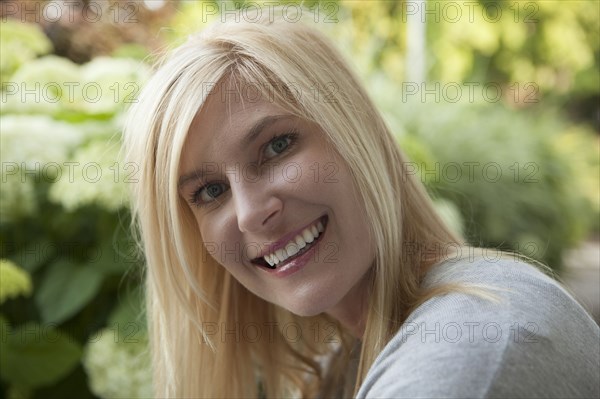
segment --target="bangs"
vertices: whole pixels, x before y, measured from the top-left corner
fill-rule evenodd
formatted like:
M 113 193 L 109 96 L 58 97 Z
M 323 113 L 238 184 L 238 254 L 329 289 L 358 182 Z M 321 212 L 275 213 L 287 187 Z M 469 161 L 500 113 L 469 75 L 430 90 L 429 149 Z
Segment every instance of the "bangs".
M 308 109 L 302 105 L 302 89 L 299 84 L 293 82 L 285 81 L 272 70 L 247 57 L 241 57 L 233 63 L 220 81 L 215 86 L 220 86 L 221 101 L 225 103 L 239 103 L 251 105 L 262 102 L 274 104 L 290 114 L 304 119 L 315 120 L 308 115 Z M 217 91 L 215 87 L 213 93 Z

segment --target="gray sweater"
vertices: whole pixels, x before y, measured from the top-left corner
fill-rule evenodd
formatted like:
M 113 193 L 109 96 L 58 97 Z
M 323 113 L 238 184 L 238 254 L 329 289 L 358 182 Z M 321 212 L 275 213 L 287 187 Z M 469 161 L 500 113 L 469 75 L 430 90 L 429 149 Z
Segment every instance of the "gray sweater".
M 454 293 L 432 298 L 416 309 L 376 359 L 358 393 L 357 398 L 536 398 L 600 398 L 600 329 L 588 314 L 560 284 L 534 267 L 512 259 L 492 262 L 481 259 L 472 261 L 446 262 L 436 266 L 427 275 L 426 284 L 436 284 L 442 282 L 463 282 L 469 284 L 483 284 L 499 288 L 491 291 L 501 299 L 498 303 L 466 294 Z

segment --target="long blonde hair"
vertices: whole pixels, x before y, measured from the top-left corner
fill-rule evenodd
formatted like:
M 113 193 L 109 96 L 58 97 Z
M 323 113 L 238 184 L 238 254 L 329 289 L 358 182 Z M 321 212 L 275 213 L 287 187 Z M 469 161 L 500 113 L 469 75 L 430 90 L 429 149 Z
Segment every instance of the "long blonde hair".
M 294 23 L 270 15 L 258 21 L 237 20 L 218 23 L 194 36 L 164 59 L 130 111 L 124 137 L 125 159 L 138 165 L 138 182 L 133 188 L 132 212 L 139 228 L 146 265 L 146 295 L 156 394 L 160 397 L 278 397 L 294 395 L 311 396 L 320 395 L 342 381 L 353 339 L 348 331 L 336 324 L 335 335 L 337 346 L 307 334 L 291 341 L 282 328 L 293 323 L 303 332 L 336 322 L 324 314 L 309 318 L 296 316 L 251 294 L 208 254 L 190 211 L 178 194 L 177 186 L 182 148 L 192 122 L 214 85 L 230 77 L 258 88 L 284 108 L 320 125 L 332 146 L 347 163 L 362 199 L 376 249 L 376 257 L 369 275 L 369 307 L 354 387 L 355 393 L 375 359 L 414 307 L 434 293 L 424 293 L 420 286 L 426 267 L 440 261 L 439 253 L 429 254 L 432 249 L 463 242 L 440 219 L 422 185 L 405 170 L 406 161 L 389 130 L 355 75 L 341 56 L 319 30 L 300 22 Z M 250 325 L 270 329 L 268 339 L 249 340 L 230 337 L 232 328 Z M 332 359 L 328 366 L 322 361 L 323 357 Z

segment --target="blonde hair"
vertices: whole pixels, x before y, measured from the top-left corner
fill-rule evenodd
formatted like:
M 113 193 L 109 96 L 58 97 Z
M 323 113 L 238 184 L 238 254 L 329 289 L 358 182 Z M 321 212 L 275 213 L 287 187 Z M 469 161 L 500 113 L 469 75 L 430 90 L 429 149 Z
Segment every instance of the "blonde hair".
M 252 84 L 290 112 L 317 123 L 350 169 L 370 224 L 376 255 L 369 277 L 370 296 L 368 312 L 354 388 L 355 393 L 375 359 L 413 309 L 426 299 L 446 291 L 438 288 L 425 293 L 420 284 L 428 267 L 440 261 L 440 252 L 429 254 L 432 248 L 459 245 L 463 240 L 448 228 L 437 214 L 423 186 L 405 170 L 406 160 L 383 120 L 357 78 L 337 51 L 317 29 L 270 16 L 259 21 L 220 22 L 194 36 L 174 51 L 161 63 L 130 112 L 124 136 L 126 159 L 139 167 L 139 180 L 133 189 L 132 212 L 139 226 L 146 265 L 146 295 L 156 394 L 160 397 L 277 397 L 296 395 L 307 397 L 319 395 L 342 382 L 353 340 L 349 332 L 336 324 L 337 346 L 303 337 L 291 343 L 280 327 L 291 321 L 307 332 L 317 323 L 336 323 L 329 316 L 321 315 L 309 318 L 296 316 L 251 294 L 208 254 L 193 216 L 178 194 L 179 163 L 183 145 L 193 119 L 216 83 L 234 77 L 236 82 Z M 233 342 L 214 338 L 214 327 L 247 325 L 276 326 L 269 340 Z M 331 363 L 325 368 L 321 357 L 330 357 Z

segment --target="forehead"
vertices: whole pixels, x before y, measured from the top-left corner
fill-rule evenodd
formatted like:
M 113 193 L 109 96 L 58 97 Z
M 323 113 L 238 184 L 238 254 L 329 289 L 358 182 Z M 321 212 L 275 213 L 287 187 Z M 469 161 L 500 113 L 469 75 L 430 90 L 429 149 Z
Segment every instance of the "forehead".
M 292 113 L 276 103 L 264 93 L 257 93 L 256 85 L 246 85 L 231 81 L 216 85 L 195 117 L 191 125 L 182 151 L 180 169 L 184 172 L 195 164 L 209 158 L 213 161 L 222 159 L 213 159 L 216 157 L 225 159 L 234 155 L 234 151 L 239 150 L 253 127 L 259 126 L 261 121 L 269 120 L 272 124 L 286 123 L 292 119 Z

